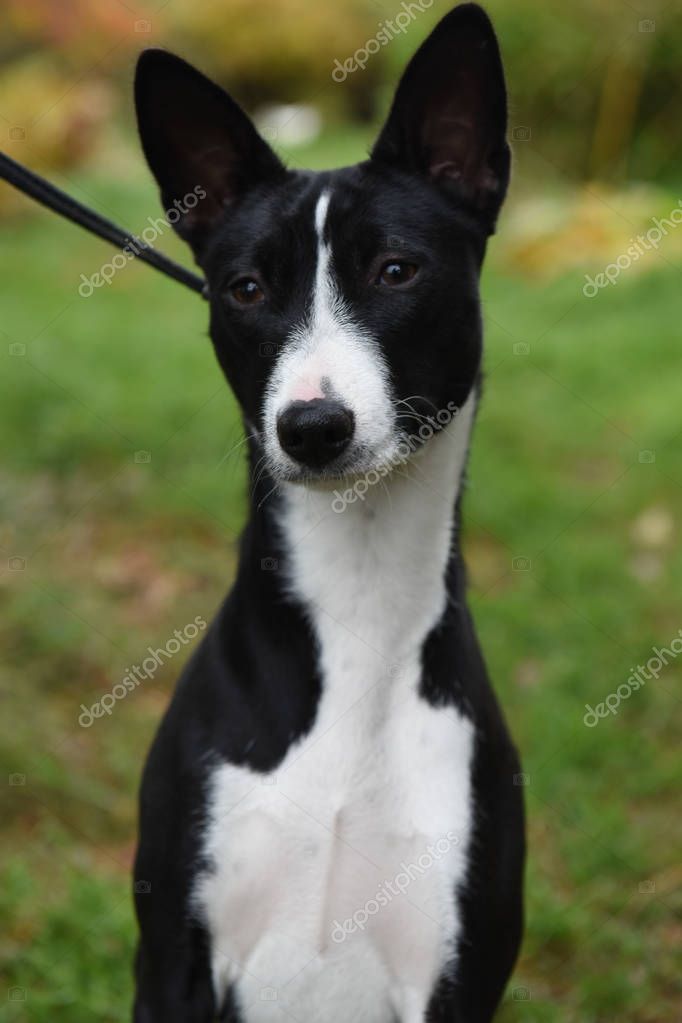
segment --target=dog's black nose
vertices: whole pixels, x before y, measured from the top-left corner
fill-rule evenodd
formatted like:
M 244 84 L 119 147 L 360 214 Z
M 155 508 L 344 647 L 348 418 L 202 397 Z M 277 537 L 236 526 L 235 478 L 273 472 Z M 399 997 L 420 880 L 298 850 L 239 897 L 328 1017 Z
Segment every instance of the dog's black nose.
M 277 418 L 277 432 L 281 447 L 292 459 L 310 468 L 320 469 L 340 455 L 350 442 L 354 429 L 353 413 L 336 400 L 321 398 L 308 401 L 293 401 Z

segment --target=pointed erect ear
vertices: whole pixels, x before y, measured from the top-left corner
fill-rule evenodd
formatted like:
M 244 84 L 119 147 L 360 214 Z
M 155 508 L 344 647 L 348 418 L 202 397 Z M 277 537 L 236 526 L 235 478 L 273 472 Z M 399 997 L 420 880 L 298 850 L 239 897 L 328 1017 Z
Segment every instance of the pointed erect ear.
M 179 57 L 161 50 L 150 49 L 142 53 L 138 61 L 135 83 L 135 98 L 139 131 L 145 156 L 159 185 L 165 210 L 178 209 L 181 218 L 174 225 L 179 234 L 200 254 L 211 231 L 222 217 L 226 208 L 252 186 L 285 177 L 285 169 L 273 151 L 259 135 L 248 117 L 227 93 Z M 182 199 L 193 194 L 200 199 L 190 208 Z
M 410 61 L 399 84 L 389 116 L 372 152 L 372 159 L 425 175 L 469 206 L 491 233 L 508 185 L 510 154 L 505 135 L 507 118 L 505 81 L 499 49 L 492 25 L 486 13 L 476 4 L 462 4 L 445 16 Z

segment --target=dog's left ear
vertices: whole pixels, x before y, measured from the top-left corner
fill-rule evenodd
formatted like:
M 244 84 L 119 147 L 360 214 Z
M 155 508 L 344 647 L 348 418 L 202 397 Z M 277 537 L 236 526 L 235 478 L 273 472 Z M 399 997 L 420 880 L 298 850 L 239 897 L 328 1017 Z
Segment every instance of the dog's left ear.
M 224 90 L 182 59 L 164 50 L 150 49 L 143 52 L 138 60 L 135 83 L 135 98 L 139 132 L 148 163 L 160 187 L 164 208 L 183 211 L 174 224 L 175 229 L 191 246 L 199 259 L 212 232 L 232 205 L 250 189 L 264 183 L 283 179 L 287 172 L 270 146 L 261 138 L 248 116 Z
M 399 84 L 387 121 L 372 151 L 371 159 L 424 175 L 468 206 L 491 234 L 509 182 L 510 152 L 506 139 L 507 113 L 506 92 L 502 62 L 496 36 L 488 16 L 478 4 L 468 3 L 457 7 L 443 18 L 410 61 Z

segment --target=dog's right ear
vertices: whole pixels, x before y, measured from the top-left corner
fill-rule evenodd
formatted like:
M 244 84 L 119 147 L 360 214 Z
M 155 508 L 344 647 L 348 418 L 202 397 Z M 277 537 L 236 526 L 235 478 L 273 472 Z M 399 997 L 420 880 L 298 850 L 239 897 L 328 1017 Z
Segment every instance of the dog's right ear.
M 423 175 L 443 190 L 463 202 L 491 233 L 509 181 L 510 153 L 506 139 L 507 105 L 503 66 L 493 26 L 483 9 L 475 3 L 465 3 L 456 7 L 440 21 L 410 61 L 399 84 L 387 121 L 372 151 L 372 160 Z
M 227 207 L 253 185 L 284 178 L 286 170 L 274 152 L 260 136 L 246 114 L 225 91 L 179 57 L 162 50 L 152 49 L 143 52 L 138 61 L 135 82 L 135 100 L 140 137 L 147 161 L 160 187 L 165 210 L 177 209 L 181 216 L 173 226 L 199 257 L 212 230 L 223 217 Z M 191 207 L 182 200 L 193 195 L 199 199 Z

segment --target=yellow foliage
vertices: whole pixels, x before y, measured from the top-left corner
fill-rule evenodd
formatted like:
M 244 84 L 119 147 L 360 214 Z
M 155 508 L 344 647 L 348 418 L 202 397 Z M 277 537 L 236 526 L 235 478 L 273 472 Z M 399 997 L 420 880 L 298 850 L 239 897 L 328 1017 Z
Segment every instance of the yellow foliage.
M 555 276 L 577 267 L 601 269 L 627 252 L 629 246 L 640 236 L 655 227 L 654 219 L 668 216 L 675 203 L 668 194 L 649 186 L 635 186 L 620 191 L 610 190 L 596 184 L 589 184 L 563 197 L 525 199 L 511 204 L 501 227 L 497 253 L 501 262 L 510 270 L 531 276 L 545 278 Z M 678 229 L 672 229 L 660 244 L 661 251 L 678 252 L 682 249 L 682 223 Z M 646 268 L 648 260 L 642 259 L 631 262 L 633 273 Z
M 2 147 L 11 157 L 39 172 L 68 168 L 77 165 L 92 149 L 111 109 L 113 98 L 110 86 L 102 81 L 90 79 L 85 82 L 74 82 L 73 77 L 57 70 L 41 56 L 25 60 L 6 68 L 0 81 L 0 106 L 5 120 Z M 4 187 L 0 190 L 0 213 L 10 212 L 22 207 L 22 201 L 12 189 Z
M 376 33 L 381 9 L 372 10 L 364 0 L 353 0 L 332 6 L 307 0 L 259 0 L 256 6 L 249 0 L 205 0 L 200 5 L 194 0 L 174 0 L 171 18 L 172 34 L 182 52 L 200 60 L 203 68 L 220 79 L 230 88 L 245 90 L 251 100 L 316 98 L 316 93 L 340 90 L 331 77 L 335 59 L 345 60 Z M 364 72 L 356 77 L 365 78 L 364 87 L 370 88 L 370 77 Z M 377 72 L 382 59 L 379 53 L 372 58 Z

